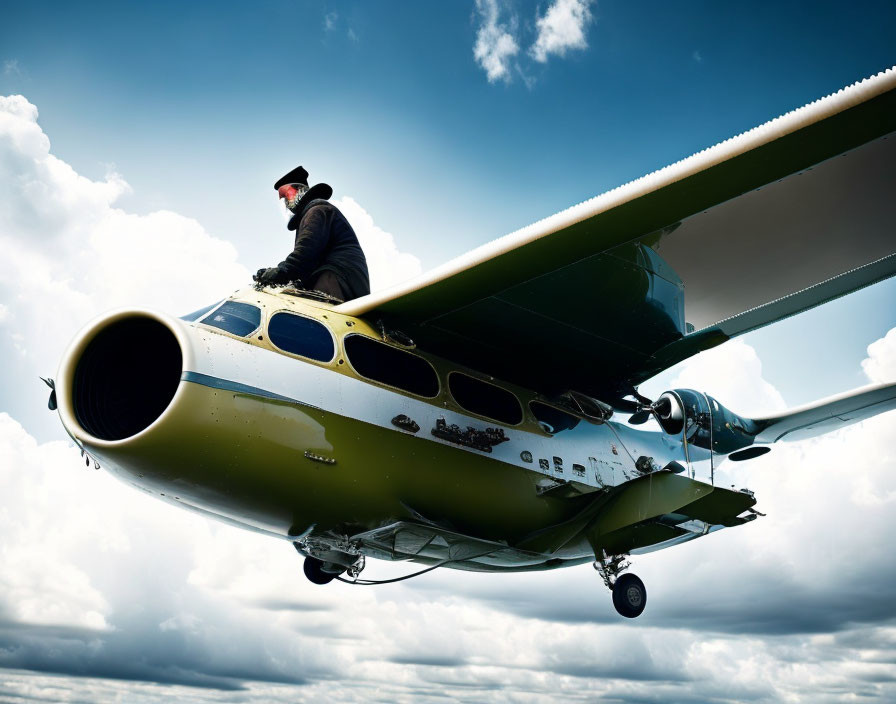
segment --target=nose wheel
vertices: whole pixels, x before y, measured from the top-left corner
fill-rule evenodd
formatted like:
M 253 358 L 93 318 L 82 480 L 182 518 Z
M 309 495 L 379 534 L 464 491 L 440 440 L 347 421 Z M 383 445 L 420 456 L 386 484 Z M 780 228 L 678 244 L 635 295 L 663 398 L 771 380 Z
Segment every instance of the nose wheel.
M 645 585 L 640 578 L 631 573 L 619 574 L 631 565 L 625 559 L 626 555 L 617 555 L 609 556 L 603 551 L 602 556 L 597 559 L 593 565 L 600 575 L 607 587 L 611 590 L 613 605 L 620 615 L 627 618 L 635 618 L 643 612 L 646 606 L 647 596 Z

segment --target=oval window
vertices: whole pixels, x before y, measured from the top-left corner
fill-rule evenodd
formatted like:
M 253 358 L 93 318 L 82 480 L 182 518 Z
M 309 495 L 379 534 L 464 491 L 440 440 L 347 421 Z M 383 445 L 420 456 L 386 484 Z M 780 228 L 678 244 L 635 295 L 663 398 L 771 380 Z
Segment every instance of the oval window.
M 253 305 L 234 301 L 227 301 L 199 322 L 203 324 L 223 330 L 237 336 L 246 337 L 259 327 L 261 319 L 261 312 L 259 308 Z
M 272 316 L 268 325 L 268 335 L 271 342 L 280 349 L 286 352 L 322 362 L 327 362 L 332 360 L 335 354 L 335 346 L 332 335 L 327 327 L 313 319 L 286 312 L 278 312 Z
M 448 378 L 448 384 L 451 394 L 460 406 L 473 413 L 490 418 L 509 425 L 516 425 L 520 423 L 523 417 L 521 405 L 514 394 L 502 388 L 495 385 L 458 372 L 451 372 Z
M 573 415 L 549 405 L 536 401 L 532 401 L 529 405 L 533 414 L 549 433 L 554 434 L 574 428 L 581 420 Z
M 439 389 L 438 377 L 432 366 L 421 357 L 361 335 L 355 334 L 346 337 L 344 341 L 345 352 L 353 368 L 361 376 L 420 396 L 431 397 L 438 395 Z

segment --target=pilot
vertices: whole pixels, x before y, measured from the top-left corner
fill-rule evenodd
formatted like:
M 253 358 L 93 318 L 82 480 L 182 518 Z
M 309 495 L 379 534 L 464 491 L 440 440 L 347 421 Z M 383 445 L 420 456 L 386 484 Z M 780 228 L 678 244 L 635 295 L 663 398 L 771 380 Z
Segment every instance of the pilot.
M 332 196 L 332 187 L 323 183 L 308 187 L 308 173 L 301 165 L 278 180 L 273 187 L 293 214 L 288 223 L 287 228 L 296 232 L 294 250 L 276 267 L 259 269 L 253 279 L 263 285 L 280 284 L 297 281 L 306 288 L 323 292 L 344 301 L 364 296 L 370 292 L 368 269 L 365 256 L 355 233 L 345 217 L 328 199 Z

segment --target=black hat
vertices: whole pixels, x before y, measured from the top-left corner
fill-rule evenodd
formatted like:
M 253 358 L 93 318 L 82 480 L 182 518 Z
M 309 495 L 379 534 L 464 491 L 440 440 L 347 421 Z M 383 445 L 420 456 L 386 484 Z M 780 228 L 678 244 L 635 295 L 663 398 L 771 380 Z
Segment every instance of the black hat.
M 307 189 L 308 185 L 308 172 L 301 166 L 300 165 L 279 179 L 274 185 L 274 190 L 278 190 L 281 186 L 294 183 L 304 185 Z

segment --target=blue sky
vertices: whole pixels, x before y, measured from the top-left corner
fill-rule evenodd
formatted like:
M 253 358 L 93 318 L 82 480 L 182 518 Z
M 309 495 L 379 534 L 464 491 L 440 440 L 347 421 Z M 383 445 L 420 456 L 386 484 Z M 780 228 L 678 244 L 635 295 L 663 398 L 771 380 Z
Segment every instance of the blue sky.
M 0 654 L 0 697 L 47 696 L 152 701 L 163 693 L 200 701 L 320 698 L 365 701 L 375 694 L 391 700 L 554 698 L 654 701 L 831 700 L 856 691 L 886 698 L 894 645 L 892 531 L 896 490 L 890 414 L 838 435 L 730 468 L 731 481 L 755 489 L 771 517 L 638 561 L 654 600 L 638 627 L 621 628 L 589 567 L 513 578 L 436 572 L 427 579 L 358 596 L 342 587 L 316 592 L 303 582 L 291 548 L 149 501 L 100 472 L 88 472 L 66 442 L 36 374 L 52 374 L 66 341 L 89 317 L 111 306 L 149 301 L 178 314 L 218 298 L 284 257 L 291 243 L 271 187 L 276 178 L 299 163 L 333 186 L 340 205 L 384 253 L 376 271 L 398 277 L 432 267 L 503 234 L 645 174 L 896 64 L 896 4 L 888 2 L 815 3 L 591 2 L 587 21 L 537 54 L 540 21 L 553 7 L 582 1 L 480 2 L 111 3 L 0 3 L 0 239 Z M 896 327 L 896 281 L 889 281 L 752 334 L 665 374 L 650 394 L 677 380 L 708 389 L 729 407 L 802 403 L 870 382 L 860 363 L 870 356 L 888 365 L 896 345 L 867 348 Z M 476 43 L 489 27 L 516 50 L 477 60 Z M 621 656 L 636 653 L 642 670 Z
M 890 3 L 782 3 L 741 6 L 724 3 L 600 3 L 592 6 L 585 49 L 571 49 L 540 64 L 527 54 L 535 38 L 538 3 L 501 3 L 498 21 L 513 30 L 519 49 L 504 80 L 489 81 L 471 51 L 483 16 L 472 4 L 458 3 L 293 3 L 151 4 L 7 5 L 0 34 L 5 69 L 0 79 L 0 93 L 22 93 L 37 106 L 55 153 L 87 177 L 98 178 L 114 167 L 134 189 L 118 203 L 136 214 L 165 207 L 198 220 L 213 234 L 234 243 L 249 270 L 278 261 L 290 244 L 272 200 L 271 182 L 297 163 L 359 202 L 403 250 L 414 253 L 427 269 L 482 243 L 688 155 L 891 65 L 896 44 L 896 8 Z M 809 324 L 813 344 L 857 359 L 879 331 L 863 324 L 868 316 L 831 311 Z M 772 350 L 788 332 L 786 324 L 757 336 L 756 344 Z M 854 384 L 835 372 L 817 393 L 823 396 Z M 858 311 L 894 298 L 895 288 L 854 302 Z M 800 382 L 784 394 L 795 403 L 811 400 Z M 786 387 L 799 369 L 783 359 L 780 380 Z M 895 305 L 884 312 L 896 323 Z

